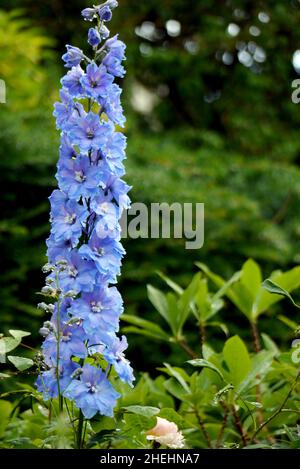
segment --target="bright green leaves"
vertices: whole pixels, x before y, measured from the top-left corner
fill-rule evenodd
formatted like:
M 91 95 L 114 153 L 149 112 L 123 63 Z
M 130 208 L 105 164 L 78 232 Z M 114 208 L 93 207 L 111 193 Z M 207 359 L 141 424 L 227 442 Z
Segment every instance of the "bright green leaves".
M 289 292 L 285 290 L 285 289 L 281 287 L 276 283 L 270 279 L 266 279 L 263 283 L 262 286 L 270 293 L 286 297 L 287 298 L 288 298 L 295 307 L 300 308 L 300 306 L 297 304 L 295 302 Z
M 170 325 L 172 324 L 172 320 L 171 320 L 169 311 L 168 310 L 168 303 L 165 295 L 159 290 L 148 284 L 147 288 L 148 294 L 148 298 L 159 313 L 166 321 Z
M 19 346 L 23 337 L 28 336 L 31 334 L 29 333 L 24 331 L 14 330 L 9 330 L 9 334 L 10 333 L 12 337 L 1 337 L 0 340 L 0 355 L 5 355 Z
M 3 438 L 7 425 L 9 422 L 10 415 L 12 411 L 13 407 L 13 405 L 8 401 L 4 400 L 0 400 L 0 439 Z
M 192 279 L 189 285 L 184 289 L 160 272 L 159 275 L 166 283 L 171 290 L 166 293 L 151 285 L 147 287 L 149 300 L 163 320 L 162 325 L 133 315 L 123 315 L 123 320 L 130 324 L 125 328 L 125 332 L 132 332 L 161 341 L 177 343 L 192 358 L 198 355 L 190 347 L 186 335 L 185 328 L 187 321 L 196 320 L 197 329 L 199 334 L 199 343 L 203 345 L 208 338 L 208 328 L 218 328 L 228 337 L 229 330 L 226 324 L 220 318 L 224 304 L 223 296 L 229 298 L 236 307 L 252 324 L 256 324 L 260 315 L 268 311 L 270 307 L 284 297 L 288 298 L 295 304 L 289 292 L 300 286 L 300 266 L 286 272 L 274 271 L 269 279 L 264 282 L 262 272 L 258 264 L 250 258 L 243 265 L 240 271 L 235 272 L 230 279 L 226 281 L 220 276 L 211 271 L 207 266 L 201 263 L 196 264 L 201 270 Z M 209 280 L 216 287 L 212 293 L 209 288 Z M 283 320 L 282 314 L 279 319 Z
M 122 320 L 133 325 L 123 328 L 124 332 L 130 332 L 135 333 L 159 340 L 165 341 L 169 341 L 169 335 L 161 329 L 161 327 L 151 321 L 145 320 L 137 316 L 122 314 Z
M 189 360 L 188 363 L 195 367 L 200 367 L 207 368 L 217 373 L 222 380 L 224 380 L 223 374 L 222 373 L 220 369 L 212 363 L 207 360 L 203 359 L 195 359 L 193 360 Z
M 156 407 L 147 406 L 133 405 L 132 406 L 128 406 L 123 408 L 125 411 L 148 418 L 150 418 L 156 415 L 160 412 L 160 409 Z
M 0 360 L 2 356 L 2 361 L 5 362 L 7 357 L 9 362 L 13 364 L 18 371 L 24 371 L 33 366 L 34 364 L 33 360 L 27 358 L 15 356 L 7 355 L 7 354 L 15 349 L 20 345 L 23 338 L 28 336 L 31 334 L 25 331 L 17 330 L 8 330 L 11 335 L 10 337 L 0 337 Z M 2 373 L 0 375 L 0 379 L 3 379 L 10 376 Z
M 252 322 L 256 322 L 258 317 L 262 314 L 268 311 L 269 307 L 281 300 L 283 296 L 292 291 L 300 286 L 300 267 L 296 267 L 286 272 L 276 271 L 271 274 L 269 281 L 269 288 L 266 289 L 266 283 L 262 284 L 262 273 L 260 268 L 256 262 L 249 258 L 244 264 L 241 270 L 235 274 L 240 278 L 231 285 L 219 276 L 210 271 L 205 265 L 198 263 L 196 264 L 216 286 L 220 288 L 227 286 L 225 294 L 246 317 Z M 270 282 L 273 282 L 273 292 L 270 290 Z M 274 290 L 275 283 L 277 287 L 277 291 Z M 285 289 L 285 294 L 282 293 Z
M 32 367 L 34 364 L 33 360 L 27 358 L 15 356 L 7 356 L 8 360 L 20 371 L 24 371 Z
M 222 297 L 230 286 L 238 280 L 239 274 L 235 274 L 229 281 L 224 283 L 220 279 L 220 290 L 214 293 L 209 292 L 207 280 L 200 272 L 196 274 L 186 289 L 183 289 L 177 284 L 161 273 L 158 274 L 166 283 L 172 291 L 165 293 L 151 285 L 147 286 L 148 297 L 155 309 L 163 319 L 168 327 L 168 331 L 163 328 L 154 322 L 130 315 L 123 315 L 122 319 L 131 325 L 124 329 L 125 332 L 131 332 L 150 337 L 158 340 L 176 342 L 182 345 L 184 338 L 184 328 L 188 319 L 192 316 L 196 319 L 199 330 L 205 331 L 206 327 L 216 327 L 220 329 L 227 335 L 228 330 L 225 324 L 218 320 L 214 319 L 216 315 L 222 308 L 224 304 Z
M 165 295 L 159 290 L 150 285 L 147 288 L 149 300 L 163 318 L 168 324 L 171 330 L 172 334 L 175 338 L 181 338 L 182 334 L 182 329 L 191 311 L 191 303 L 198 289 L 198 279 L 196 276 L 187 288 L 179 294 L 173 293 L 170 292 Z
M 190 360 L 187 362 L 194 367 L 199 367 L 209 369 L 222 380 L 219 382 L 228 385 L 233 385 L 236 395 L 242 395 L 247 392 L 257 384 L 258 380 L 258 376 L 262 378 L 271 368 L 272 361 L 277 352 L 274 348 L 271 350 L 264 350 L 256 354 L 251 357 L 248 352 L 246 345 L 240 337 L 236 335 L 230 338 L 226 341 L 221 354 L 216 354 L 215 352 L 205 353 L 206 358 Z
M 201 323 L 205 328 L 208 325 L 216 326 L 222 329 L 226 329 L 222 323 L 216 322 L 208 324 L 211 319 L 216 315 L 223 305 L 221 297 L 225 292 L 227 287 L 222 286 L 222 290 L 212 295 L 208 290 L 207 279 L 202 277 L 201 273 L 197 273 L 193 278 L 191 282 L 185 290 L 180 289 L 175 283 L 175 287 L 171 280 L 164 276 L 163 278 L 174 291 L 174 293 L 167 293 L 165 296 L 160 290 L 148 285 L 148 295 L 149 299 L 155 308 L 168 324 L 172 332 L 173 337 L 180 339 L 183 334 L 183 329 L 185 324 L 191 313 L 195 316 L 199 324 Z
M 251 368 L 251 361 L 246 347 L 243 341 L 237 336 L 234 336 L 227 340 L 224 347 L 223 352 L 224 359 L 229 370 L 229 375 L 231 383 L 236 387 L 246 377 L 249 372 Z

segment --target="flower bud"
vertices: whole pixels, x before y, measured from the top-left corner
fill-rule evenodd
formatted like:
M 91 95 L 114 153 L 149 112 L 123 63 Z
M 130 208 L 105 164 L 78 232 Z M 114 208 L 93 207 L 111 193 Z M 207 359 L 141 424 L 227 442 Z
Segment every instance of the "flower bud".
M 55 283 L 54 279 L 50 277 L 46 278 L 46 285 L 53 285 L 51 284 Z
M 74 317 L 70 319 L 67 323 L 69 325 L 77 324 L 80 323 L 81 319 L 77 317 Z
M 77 294 L 78 294 L 77 292 L 73 290 L 70 290 L 64 294 L 65 297 L 76 298 Z
M 42 302 L 37 305 L 37 308 L 42 310 L 46 312 L 47 313 L 53 313 L 54 309 L 55 308 L 53 304 L 49 303 L 51 304 L 47 304 L 44 302 Z
M 59 266 L 65 265 L 64 266 L 68 265 L 68 264 L 67 260 L 63 259 L 60 260 L 56 262 L 56 265 Z
M 40 335 L 42 335 L 42 337 L 46 337 L 50 334 L 50 330 L 48 328 L 44 327 L 40 328 L 39 331 Z
M 106 5 L 110 7 L 112 9 L 116 8 L 117 6 L 118 8 L 118 1 L 116 0 L 107 0 Z
M 81 13 L 83 17 L 86 21 L 92 21 L 94 18 L 96 14 L 96 10 L 93 8 L 87 8 L 83 10 L 82 11 Z
M 54 266 L 49 263 L 46 263 L 42 268 L 42 272 L 44 273 L 48 273 L 53 271 L 54 270 Z
M 54 331 L 55 329 L 55 328 L 52 322 L 48 321 L 46 321 L 45 323 L 44 321 L 43 327 L 49 329 L 49 331 Z
M 83 52 L 77 47 L 71 46 L 72 45 L 68 45 L 66 46 L 67 50 L 67 54 L 66 52 L 62 57 L 62 59 L 66 62 L 64 67 L 71 68 L 78 65 L 79 65 L 82 60 L 83 60 L 84 56 Z
M 110 34 L 110 32 L 108 28 L 103 24 L 102 24 L 100 28 L 99 34 L 100 32 L 101 39 L 105 39 L 104 40 L 108 38 Z
M 57 293 L 57 291 L 53 288 L 50 286 L 47 285 L 42 288 L 41 293 L 48 296 L 55 296 Z
M 98 14 L 100 18 L 101 21 L 105 21 L 106 22 L 110 21 L 112 17 L 112 13 L 110 7 L 107 5 L 103 6 L 98 9 Z
M 71 376 L 71 378 L 74 378 L 72 379 L 79 377 L 83 372 L 82 368 L 78 368 L 78 370 L 77 368 Z
M 88 34 L 88 40 L 89 44 L 93 47 L 97 47 L 100 43 L 101 41 L 101 37 L 98 30 L 95 28 L 90 28 Z

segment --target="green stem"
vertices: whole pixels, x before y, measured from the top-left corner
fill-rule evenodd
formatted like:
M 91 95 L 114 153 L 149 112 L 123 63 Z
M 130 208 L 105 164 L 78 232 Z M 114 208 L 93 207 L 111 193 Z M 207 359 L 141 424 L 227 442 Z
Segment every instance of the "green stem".
M 261 351 L 261 345 L 259 332 L 258 328 L 257 323 L 256 321 L 251 321 L 251 327 L 253 339 L 254 344 L 255 352 L 258 353 Z M 259 382 L 256 386 L 256 401 L 262 404 L 262 395 L 260 383 Z M 264 417 L 262 409 L 258 409 L 257 414 L 259 424 L 262 425 L 264 421 Z M 274 438 L 268 434 L 267 439 L 272 443 L 274 443 Z M 263 428 L 264 432 L 267 432 L 267 429 L 265 425 Z M 260 375 L 257 375 L 257 378 L 260 379 Z
M 83 435 L 84 417 L 82 412 L 80 409 L 79 414 L 79 418 L 77 432 L 77 449 L 81 449 L 82 448 L 83 440 Z
M 60 381 L 59 359 L 60 353 L 60 300 L 58 297 L 57 304 L 56 326 L 57 341 L 56 354 L 57 355 L 56 360 L 56 377 L 58 393 L 59 407 L 59 412 L 62 413 L 63 409 L 63 398 L 61 394 Z M 59 286 L 58 273 L 57 271 L 56 280 L 57 288 L 57 290 Z
M 206 332 L 205 325 L 201 320 L 199 323 L 199 330 L 200 336 L 201 348 L 204 344 L 206 339 Z

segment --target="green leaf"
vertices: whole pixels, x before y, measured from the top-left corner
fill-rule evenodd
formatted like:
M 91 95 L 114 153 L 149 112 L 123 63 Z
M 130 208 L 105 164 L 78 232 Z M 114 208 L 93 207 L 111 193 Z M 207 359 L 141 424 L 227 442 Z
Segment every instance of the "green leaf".
M 187 401 L 190 396 L 190 393 L 187 393 L 179 383 L 177 380 L 172 377 L 164 382 L 164 386 L 168 393 L 169 393 L 177 399 L 181 401 Z
M 156 309 L 167 322 L 168 320 L 168 308 L 167 301 L 165 296 L 162 292 L 151 285 L 147 285 L 148 298 Z
M 252 304 L 251 291 L 243 284 L 241 282 L 235 283 L 241 274 L 241 272 L 237 272 L 233 275 L 235 282 L 232 282 L 231 286 L 225 290 L 226 295 L 249 320 L 251 316 Z M 197 262 L 196 264 L 219 289 L 225 288 L 226 283 L 224 279 L 218 275 L 209 270 L 208 267 L 201 263 Z
M 208 278 L 212 280 L 214 284 L 220 288 L 222 288 L 226 282 L 225 282 L 223 278 L 218 275 L 214 273 L 204 264 L 200 262 L 196 262 L 195 265 L 201 269 L 205 274 Z
M 259 379 L 262 379 L 265 373 L 269 371 L 271 367 L 274 355 L 273 351 L 262 350 L 258 353 L 254 355 L 251 361 L 251 368 L 243 380 L 237 388 L 237 392 L 241 393 L 247 390 L 255 385 L 257 381 L 257 377 L 259 376 Z
M 8 353 L 18 347 L 21 341 L 21 340 L 10 337 L 4 337 L 0 339 L 0 355 L 4 355 Z
M 217 373 L 222 380 L 224 380 L 224 377 L 222 373 L 219 368 L 218 368 L 207 360 L 203 359 L 199 358 L 201 359 L 195 359 L 187 361 L 190 365 L 197 367 L 201 367 L 208 368 L 213 371 Z
M 30 332 L 26 332 L 21 330 L 9 330 L 9 332 L 14 338 L 19 340 L 23 338 L 24 337 L 31 335 L 31 333 Z
M 176 311 L 174 311 L 175 307 L 177 310 L 177 299 L 174 295 L 170 293 L 165 295 L 159 290 L 148 284 L 147 288 L 148 294 L 148 298 L 159 313 L 165 320 L 169 325 L 171 329 L 173 334 L 176 335 L 177 326 L 176 321 Z
M 198 320 L 205 321 L 205 320 L 211 312 L 211 304 L 210 304 L 208 291 L 207 280 L 206 278 L 202 278 L 199 282 L 198 289 L 195 300 L 197 307 L 196 314 L 195 314 Z
M 214 301 L 220 298 L 226 294 L 228 289 L 235 283 L 240 280 L 241 276 L 241 271 L 238 271 L 233 274 L 233 275 L 228 281 L 224 283 L 222 287 L 217 291 L 213 298 L 213 302 Z
M 15 349 L 19 346 L 23 337 L 30 335 L 30 333 L 28 332 L 23 331 L 19 330 L 9 330 L 9 334 L 10 333 L 12 337 L 4 337 L 0 338 L 0 355 L 5 355 Z
M 202 346 L 202 354 L 204 358 L 205 359 L 209 361 L 209 358 L 215 354 L 215 352 L 213 348 L 206 343 L 205 342 Z
M 249 259 L 243 266 L 240 281 L 234 282 L 226 291 L 226 295 L 245 316 L 252 322 L 256 320 L 261 314 L 267 311 L 270 306 L 282 299 L 282 293 L 272 294 L 265 289 L 261 284 L 259 288 L 259 283 L 261 279 L 261 274 L 259 266 L 253 260 Z M 300 265 L 286 272 L 276 271 L 271 274 L 270 280 L 282 289 L 289 293 L 300 286 Z M 214 284 L 220 288 L 225 287 L 226 281 L 219 276 L 210 271 L 207 266 L 201 263 L 196 264 Z M 239 274 L 237 272 L 234 276 Z
M 246 347 L 243 341 L 236 335 L 227 340 L 224 347 L 223 352 L 224 358 L 227 365 L 229 369 L 230 380 L 235 387 L 240 384 L 247 375 L 251 369 L 251 361 Z
M 179 309 L 177 296 L 174 294 L 169 292 L 166 296 L 168 307 L 168 322 L 175 338 L 180 336 L 180 325 L 179 321 L 180 317 L 180 311 Z
M 241 283 L 247 288 L 251 295 L 252 299 L 252 303 L 254 303 L 260 289 L 262 281 L 262 277 L 261 270 L 257 263 L 251 259 L 248 259 L 242 267 Z
M 261 335 L 266 349 L 271 352 L 273 352 L 274 356 L 280 354 L 280 350 L 279 349 L 273 340 L 267 334 L 263 333 Z
M 168 370 L 170 375 L 174 377 L 181 385 L 184 390 L 188 393 L 190 393 L 190 390 L 188 385 L 186 381 L 181 374 L 167 363 L 164 363 L 164 365 L 167 369 Z
M 20 371 L 24 371 L 29 368 L 33 366 L 34 364 L 33 360 L 27 358 L 15 356 L 7 356 L 8 360 Z
M 244 401 L 247 405 L 252 406 L 259 409 L 263 407 L 263 405 L 259 402 L 255 401 L 251 401 L 245 400 Z
M 281 322 L 288 326 L 291 330 L 295 331 L 298 330 L 299 327 L 297 323 L 294 321 L 290 319 L 283 315 L 279 315 L 278 318 Z
M 239 309 L 240 311 L 244 313 L 249 320 L 251 320 L 255 317 L 254 312 L 256 308 L 257 298 L 259 294 L 261 287 L 262 277 L 260 268 L 257 263 L 252 260 L 253 259 L 248 259 L 243 265 L 241 270 L 241 274 L 240 281 L 234 284 L 231 289 L 228 290 L 228 296 Z
M 13 407 L 12 405 L 9 401 L 1 400 L 0 401 L 0 437 L 1 439 L 4 435 L 5 429 L 9 422 L 9 418 Z
M 159 417 L 164 418 L 170 421 L 176 423 L 179 428 L 180 429 L 186 425 L 185 421 L 181 415 L 172 408 L 162 408 L 159 413 Z
M 226 324 L 225 323 L 221 323 L 217 321 L 207 322 L 207 327 L 217 327 L 221 329 L 225 335 L 226 336 L 230 335 L 229 334 L 229 330 Z
M 154 336 L 159 339 L 169 341 L 169 335 L 165 332 L 162 330 L 160 326 L 150 321 L 140 318 L 141 317 L 130 315 L 124 314 L 121 316 L 121 320 L 140 327 L 142 329 L 143 329 L 149 333 L 148 335 L 152 334 L 152 338 Z M 139 332 L 139 330 L 135 330 L 134 332 Z
M 168 277 L 161 272 L 162 271 L 157 271 L 157 273 L 165 282 L 165 283 L 179 295 L 181 295 L 182 294 L 184 290 L 176 283 Z
M 123 332 L 127 334 L 128 333 L 132 333 L 151 338 L 156 340 L 163 341 L 168 341 L 169 343 L 169 336 L 165 337 L 159 334 L 152 332 L 148 330 L 132 326 L 126 326 L 128 327 L 123 327 Z
M 90 423 L 92 428 L 95 433 L 98 433 L 105 430 L 114 430 L 116 427 L 116 422 L 114 418 L 107 417 L 103 416 L 98 420 L 97 418 L 90 420 Z
M 192 303 L 195 299 L 198 290 L 200 285 L 200 275 L 198 272 L 194 277 L 190 284 L 182 294 L 179 300 L 178 305 L 178 310 L 179 314 L 177 320 L 177 335 L 181 335 L 182 329 L 191 312 Z
M 0 379 L 4 379 L 9 378 L 12 376 L 4 373 L 0 373 Z
M 123 409 L 130 413 L 136 414 L 147 418 L 150 418 L 156 415 L 160 412 L 160 409 L 156 407 L 148 406 L 130 405 L 132 406 L 129 406 L 123 407 Z
M 300 266 L 298 266 L 286 272 L 276 271 L 272 273 L 269 279 L 270 280 L 282 289 L 289 293 L 294 290 L 300 287 Z M 256 317 L 266 311 L 274 304 L 282 300 L 283 296 L 284 295 L 271 293 L 266 290 L 262 286 L 257 306 Z
M 266 279 L 263 283 L 262 285 L 264 289 L 265 289 L 270 293 L 280 295 L 285 297 L 289 299 L 295 307 L 300 308 L 300 306 L 296 304 L 289 292 L 287 291 L 272 280 L 270 279 Z

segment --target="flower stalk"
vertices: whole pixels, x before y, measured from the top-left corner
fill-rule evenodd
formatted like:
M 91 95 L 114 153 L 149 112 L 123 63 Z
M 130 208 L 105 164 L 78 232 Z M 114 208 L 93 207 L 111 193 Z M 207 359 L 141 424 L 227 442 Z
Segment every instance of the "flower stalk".
M 44 303 L 43 309 L 51 313 L 51 317 L 40 330 L 45 339 L 42 348 L 46 368 L 42 372 L 37 381 L 37 387 L 44 395 L 45 400 L 58 398 L 61 412 L 64 399 L 71 400 L 80 411 L 77 432 L 77 446 L 81 448 L 84 421 L 98 414 L 112 416 L 119 395 L 113 387 L 116 376 L 132 386 L 134 378 L 132 369 L 124 354 L 127 344 L 126 337 L 118 338 L 120 316 L 123 311 L 123 301 L 115 286 L 125 252 L 122 246 L 120 220 L 123 211 L 131 206 L 128 194 L 130 187 L 123 181 L 126 137 L 116 129 L 124 127 L 125 119 L 120 99 L 121 89 L 114 81 L 124 77 L 125 44 L 116 36 L 111 37 L 106 25 L 112 19 L 112 9 L 118 5 L 115 0 L 108 0 L 102 4 L 82 11 L 84 20 L 97 23 L 88 30 L 88 42 L 93 51 L 94 59 L 89 58 L 80 48 L 69 45 L 63 59 L 68 70 L 61 82 L 60 101 L 55 104 L 56 125 L 61 134 L 60 156 L 57 167 L 58 188 L 51 194 L 51 232 L 47 242 L 48 263 L 44 271 L 48 273 L 43 293 L 55 303 L 48 305 Z M 106 369 L 114 369 L 113 376 L 107 374 Z

